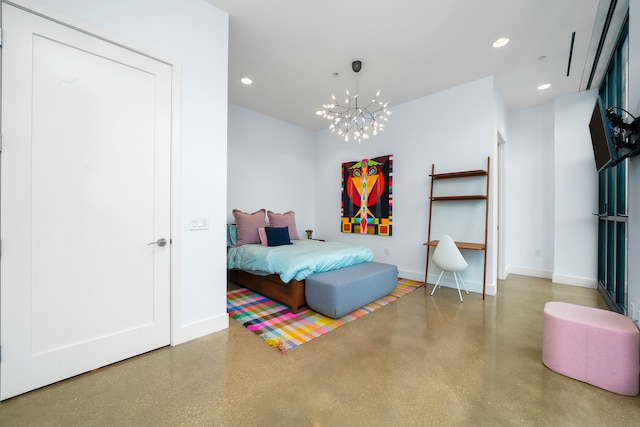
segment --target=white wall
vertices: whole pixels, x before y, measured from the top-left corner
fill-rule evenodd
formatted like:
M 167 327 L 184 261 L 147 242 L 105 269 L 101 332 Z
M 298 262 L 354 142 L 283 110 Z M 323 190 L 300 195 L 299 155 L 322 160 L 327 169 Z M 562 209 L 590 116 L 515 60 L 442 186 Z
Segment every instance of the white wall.
M 232 209 L 236 208 L 251 213 L 262 208 L 280 213 L 292 210 L 296 213 L 296 224 L 300 238 L 305 236 L 304 230 L 313 229 L 315 220 L 314 202 L 315 178 L 314 170 L 316 161 L 313 156 L 312 143 L 313 132 L 302 128 L 231 104 L 229 108 L 228 149 L 228 187 L 226 217 L 227 223 L 233 223 Z
M 508 114 L 504 100 L 496 84 L 494 88 L 494 96 L 496 108 L 496 123 L 497 131 L 502 135 L 505 140 L 508 140 L 508 129 L 507 122 Z
M 172 309 L 174 320 L 171 340 L 175 344 L 228 327 L 228 317 L 226 311 L 226 278 L 225 231 L 226 212 L 220 208 L 220 200 L 226 200 L 227 104 L 228 16 L 203 0 L 112 0 L 100 2 L 91 2 L 84 0 L 39 0 L 40 3 L 126 39 L 173 59 L 181 66 L 182 78 L 181 86 L 180 135 L 180 229 L 174 244 L 180 255 L 178 280 L 172 283 L 172 292 L 177 292 Z M 188 230 L 188 217 L 209 217 L 210 230 L 193 232 Z
M 554 141 L 553 118 L 553 106 L 549 104 L 539 107 L 511 112 L 508 117 L 508 151 L 506 179 L 507 185 L 507 202 L 506 211 L 507 223 L 505 267 L 508 274 L 513 273 L 537 277 L 550 278 L 553 272 L 554 226 L 553 221 L 554 199 L 554 169 L 553 146 Z
M 362 144 L 346 143 L 327 130 L 318 131 L 315 140 L 316 176 L 316 228 L 318 236 L 326 239 L 367 244 L 373 249 L 376 261 L 398 265 L 400 276 L 417 280 L 424 280 L 427 232 L 431 165 L 435 163 L 436 173 L 443 172 L 486 168 L 487 157 L 493 157 L 495 152 L 497 129 L 497 112 L 494 79 L 486 78 L 407 103 L 390 107 L 393 113 L 384 132 Z M 343 162 L 375 157 L 393 153 L 393 235 L 389 237 L 346 234 L 340 232 L 341 166 Z M 440 207 L 442 221 L 432 225 L 432 238 L 436 238 L 441 234 L 450 233 L 454 239 L 466 241 L 484 241 L 484 204 L 480 202 L 455 202 Z M 471 266 L 462 274 L 469 289 L 476 292 L 482 292 L 483 253 L 475 251 L 465 251 L 464 255 Z M 487 276 L 488 294 L 495 293 L 495 279 L 490 266 Z M 489 267 L 493 262 L 494 241 L 489 238 Z M 484 193 L 485 189 L 474 181 L 472 193 Z M 437 270 L 430 264 L 430 282 L 435 283 Z M 461 211 L 460 222 L 454 220 Z M 385 248 L 389 248 L 390 254 L 385 256 Z M 491 203 L 496 203 L 492 194 Z M 490 221 L 490 230 L 495 225 Z
M 507 213 L 508 223 L 506 261 L 507 272 L 551 279 L 555 282 L 574 285 L 596 287 L 597 231 L 597 217 L 591 214 L 597 210 L 597 177 L 588 125 L 596 96 L 596 92 L 582 92 L 556 98 L 553 104 L 511 112 L 508 121 L 508 166 Z
M 597 284 L 597 237 L 598 217 L 593 214 L 598 212 L 598 179 L 588 125 L 592 114 L 598 91 L 592 91 L 576 93 L 555 98 L 554 106 L 555 121 L 554 158 L 554 179 L 553 184 L 555 192 L 554 221 L 554 271 L 552 279 L 557 283 L 571 284 L 595 288 Z

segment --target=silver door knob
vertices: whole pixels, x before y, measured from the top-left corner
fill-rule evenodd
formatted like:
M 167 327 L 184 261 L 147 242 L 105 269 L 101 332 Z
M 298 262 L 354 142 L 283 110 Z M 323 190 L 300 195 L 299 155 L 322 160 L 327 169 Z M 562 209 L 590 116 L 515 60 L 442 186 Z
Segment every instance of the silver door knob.
M 161 247 L 165 246 L 167 243 L 167 239 L 163 238 L 161 238 L 156 241 L 148 243 L 148 245 L 151 245 L 156 244 Z

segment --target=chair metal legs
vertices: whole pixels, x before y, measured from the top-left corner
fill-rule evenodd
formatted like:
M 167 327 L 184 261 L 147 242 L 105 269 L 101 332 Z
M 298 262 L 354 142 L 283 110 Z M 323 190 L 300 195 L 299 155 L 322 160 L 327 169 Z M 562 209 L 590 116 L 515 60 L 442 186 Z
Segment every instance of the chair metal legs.
M 462 283 L 467 295 L 469 294 L 469 292 L 462 278 L 458 272 L 453 272 L 454 277 L 461 302 L 463 302 L 463 300 L 458 280 L 459 279 Z M 445 271 L 443 270 L 440 274 L 438 279 L 430 295 L 433 296 L 433 295 L 435 291 L 438 287 L 441 287 L 440 281 Z
M 459 295 L 461 302 L 463 302 L 463 301 L 460 289 L 458 282 L 458 277 L 462 283 L 465 290 L 468 296 L 469 293 L 466 287 L 466 285 L 458 272 L 453 272 L 457 287 Z
M 435 284 L 433 289 L 430 295 L 433 296 L 433 295 L 435 291 L 438 287 L 438 285 L 444 273 L 444 269 L 440 274 L 438 279 Z

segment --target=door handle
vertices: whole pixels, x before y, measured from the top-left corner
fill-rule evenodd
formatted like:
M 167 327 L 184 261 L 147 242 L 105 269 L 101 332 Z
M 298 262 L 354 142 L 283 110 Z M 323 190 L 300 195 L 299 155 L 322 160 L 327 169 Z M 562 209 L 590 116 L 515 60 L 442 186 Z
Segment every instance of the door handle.
M 161 238 L 156 241 L 148 243 L 147 245 L 152 245 L 156 244 L 161 247 L 165 246 L 167 243 L 167 239 L 163 238 Z

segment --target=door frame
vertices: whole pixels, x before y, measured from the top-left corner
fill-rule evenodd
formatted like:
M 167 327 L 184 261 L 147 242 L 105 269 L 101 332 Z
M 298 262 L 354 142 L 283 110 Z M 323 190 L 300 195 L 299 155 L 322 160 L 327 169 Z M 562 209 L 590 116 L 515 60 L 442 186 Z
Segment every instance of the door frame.
M 180 300 L 181 291 L 180 276 L 180 247 L 181 243 L 180 232 L 180 168 L 181 78 L 181 67 L 179 61 L 164 54 L 93 25 L 30 0 L 0 0 L 1 3 L 5 3 L 95 37 L 163 63 L 171 67 L 171 102 L 170 195 L 170 320 L 170 344 L 173 346 L 185 341 L 180 334 L 181 329 Z
M 506 141 L 501 133 L 497 131 L 497 174 L 498 199 L 497 203 L 498 207 L 497 220 L 497 279 L 503 280 L 507 278 L 507 274 L 505 266 L 506 232 L 506 170 L 506 154 L 507 148 Z

